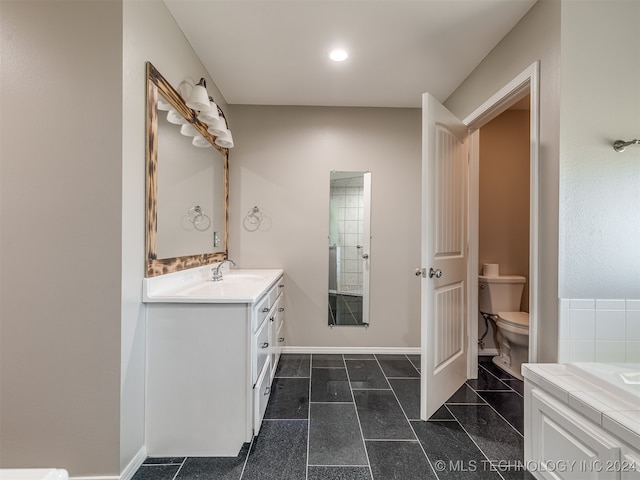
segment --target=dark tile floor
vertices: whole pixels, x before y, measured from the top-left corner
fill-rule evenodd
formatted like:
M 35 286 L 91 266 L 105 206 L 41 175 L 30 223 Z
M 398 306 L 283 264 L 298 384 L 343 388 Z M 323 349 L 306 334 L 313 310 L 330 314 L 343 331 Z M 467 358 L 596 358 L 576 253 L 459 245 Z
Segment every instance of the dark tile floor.
M 208 479 L 241 480 L 322 480 L 505 479 L 533 479 L 523 468 L 523 383 L 492 365 L 490 358 L 481 358 L 478 379 L 468 380 L 428 422 L 419 421 L 419 355 L 318 355 L 286 354 L 281 357 L 260 434 L 233 458 L 148 458 L 132 480 L 203 480 Z

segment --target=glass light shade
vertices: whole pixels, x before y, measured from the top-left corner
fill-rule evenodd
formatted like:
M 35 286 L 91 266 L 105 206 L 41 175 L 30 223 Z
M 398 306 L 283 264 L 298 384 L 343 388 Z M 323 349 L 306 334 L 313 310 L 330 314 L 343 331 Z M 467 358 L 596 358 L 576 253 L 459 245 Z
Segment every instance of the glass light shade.
M 221 147 L 226 148 L 233 148 L 234 144 L 231 132 L 227 129 L 219 135 L 215 140 L 215 144 Z
M 227 129 L 227 125 L 225 119 L 222 117 L 217 118 L 219 119 L 213 121 L 210 125 L 208 129 L 208 132 L 215 136 L 218 136 L 222 134 L 226 131 L 228 131 Z
M 172 109 L 171 105 L 167 102 L 159 98 L 157 102 L 157 109 L 161 111 L 169 111 Z
M 195 85 L 191 91 L 188 99 L 185 104 L 190 108 L 194 110 L 201 111 L 208 111 L 210 108 L 209 96 L 207 92 L 205 87 L 201 85 Z
M 190 124 L 183 124 L 180 130 L 180 133 L 185 136 L 188 136 L 193 137 L 197 135 L 198 135 L 198 133 L 196 129 Z
M 167 121 L 170 123 L 178 125 L 183 125 L 188 123 L 188 121 L 178 113 L 174 110 L 169 110 L 167 116 Z
M 192 144 L 193 145 L 200 148 L 207 148 L 211 146 L 211 144 L 203 137 L 199 134 L 193 137 Z
M 220 118 L 219 116 L 218 109 L 217 105 L 212 101 L 210 101 L 210 107 L 208 111 L 201 111 L 199 115 L 198 114 L 198 119 L 207 124 L 207 125 L 211 125 Z

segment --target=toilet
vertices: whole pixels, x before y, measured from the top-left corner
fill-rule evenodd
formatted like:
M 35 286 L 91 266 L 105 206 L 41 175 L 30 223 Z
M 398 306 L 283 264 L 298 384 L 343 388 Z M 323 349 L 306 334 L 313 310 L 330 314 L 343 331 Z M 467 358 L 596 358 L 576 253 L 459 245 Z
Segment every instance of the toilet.
M 526 278 L 518 275 L 497 275 L 493 276 L 479 275 L 479 295 L 478 300 L 480 313 L 494 321 L 497 328 L 500 345 L 500 354 L 493 358 L 493 363 L 503 370 L 522 381 L 521 364 L 528 362 L 529 327 L 529 313 L 519 311 Z

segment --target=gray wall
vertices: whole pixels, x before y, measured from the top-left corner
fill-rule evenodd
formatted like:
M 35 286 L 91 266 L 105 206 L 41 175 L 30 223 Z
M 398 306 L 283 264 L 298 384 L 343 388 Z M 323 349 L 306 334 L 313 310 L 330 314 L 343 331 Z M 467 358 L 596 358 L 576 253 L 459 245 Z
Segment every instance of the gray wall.
M 144 275 L 145 173 L 145 62 L 150 60 L 175 89 L 185 79 L 198 80 L 203 76 L 207 81 L 207 91 L 228 115 L 228 109 L 224 100 L 167 9 L 162 0 L 124 1 L 123 16 L 123 74 L 121 80 L 123 87 L 122 146 L 122 259 L 122 372 L 120 470 L 124 470 L 136 454 L 140 455 L 144 442 L 145 328 L 145 317 L 144 306 L 141 302 L 141 286 Z
M 310 347 L 420 347 L 420 283 L 412 273 L 420 265 L 421 153 L 420 109 L 414 109 L 232 106 L 232 129 L 236 145 L 230 155 L 230 256 L 242 267 L 280 267 L 285 270 L 287 279 L 285 335 L 289 346 Z M 371 312 L 371 327 L 327 327 L 327 317 L 329 203 L 329 174 L 331 170 L 372 171 Z M 269 228 L 264 231 L 248 232 L 242 228 L 242 219 L 253 206 L 259 206 L 268 217 Z
M 560 298 L 640 299 L 640 168 L 640 146 L 629 147 L 624 153 L 614 152 L 612 142 L 619 138 L 629 140 L 640 137 L 640 1 L 562 2 L 562 78 L 560 158 Z
M 516 26 L 493 50 L 446 101 L 445 105 L 460 118 L 464 118 L 535 61 L 540 60 L 540 120 L 539 199 L 539 295 L 540 303 L 538 313 L 539 327 L 538 360 L 544 362 L 555 361 L 557 357 L 558 333 L 558 194 L 560 93 L 559 88 L 560 70 L 560 2 L 553 0 L 540 0 Z
M 72 475 L 111 475 L 119 473 L 120 377 L 120 310 L 122 178 L 122 3 L 112 0 L 87 2 L 45 1 L 0 1 L 1 69 L 0 197 L 1 201 L 0 288 L 1 335 L 0 340 L 0 468 L 58 466 L 68 468 Z

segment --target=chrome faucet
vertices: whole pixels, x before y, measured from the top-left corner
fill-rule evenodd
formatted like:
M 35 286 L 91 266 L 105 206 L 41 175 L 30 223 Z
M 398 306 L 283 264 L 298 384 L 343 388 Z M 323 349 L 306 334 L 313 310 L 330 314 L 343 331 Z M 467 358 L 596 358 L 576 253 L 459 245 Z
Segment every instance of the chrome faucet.
M 221 271 L 221 267 L 227 262 L 231 264 L 231 268 L 236 268 L 236 263 L 233 261 L 229 259 L 225 259 L 217 264 L 216 266 L 212 268 L 212 281 L 220 281 L 224 278 Z

